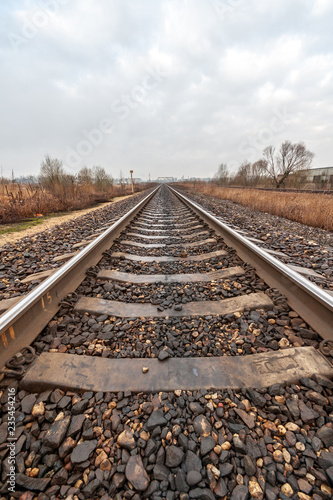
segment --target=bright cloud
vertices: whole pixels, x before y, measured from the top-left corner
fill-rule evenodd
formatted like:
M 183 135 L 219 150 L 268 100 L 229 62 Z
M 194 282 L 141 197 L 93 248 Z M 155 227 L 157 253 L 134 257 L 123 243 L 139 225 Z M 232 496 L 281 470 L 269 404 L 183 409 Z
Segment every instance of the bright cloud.
M 102 165 L 114 176 L 133 168 L 137 177 L 172 175 L 177 176 L 212 176 L 222 161 L 235 168 L 244 160 L 256 160 L 268 144 L 279 145 L 283 140 L 302 141 L 316 154 L 314 166 L 332 165 L 331 143 L 333 115 L 332 93 L 333 85 L 332 21 L 333 13 L 330 0 L 273 0 L 269 2 L 262 0 L 143 0 L 139 2 L 132 0 L 38 0 L 17 0 L 3 3 L 0 8 L 1 75 L 0 86 L 3 104 L 0 119 L 3 174 L 10 177 L 12 168 L 16 175 L 37 174 L 45 153 L 61 159 L 74 174 L 84 165 Z

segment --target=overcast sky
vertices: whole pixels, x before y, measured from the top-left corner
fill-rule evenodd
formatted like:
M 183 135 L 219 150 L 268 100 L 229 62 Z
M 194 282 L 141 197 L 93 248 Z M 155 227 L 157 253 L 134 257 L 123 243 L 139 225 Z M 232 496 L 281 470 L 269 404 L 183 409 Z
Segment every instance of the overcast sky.
M 0 119 L 1 166 L 3 175 L 9 177 L 13 168 L 15 176 L 37 174 L 45 154 L 61 159 L 69 173 L 77 173 L 82 166 L 102 165 L 116 178 L 120 171 L 126 176 L 133 168 L 135 177 L 178 176 L 211 177 L 223 161 L 234 171 L 243 160 L 256 161 L 268 144 L 279 146 L 283 140 L 303 141 L 315 155 L 313 167 L 333 165 L 333 2 L 329 0 L 10 0 L 0 3 L 1 104 Z

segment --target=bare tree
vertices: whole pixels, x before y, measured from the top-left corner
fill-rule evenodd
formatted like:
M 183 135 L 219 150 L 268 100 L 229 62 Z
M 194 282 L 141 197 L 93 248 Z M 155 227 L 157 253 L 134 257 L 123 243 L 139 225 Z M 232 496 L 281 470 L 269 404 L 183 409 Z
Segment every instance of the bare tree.
M 266 171 L 266 162 L 262 159 L 255 162 L 251 165 L 251 184 L 254 186 L 258 186 L 262 184 L 267 180 Z
M 228 183 L 229 179 L 229 173 L 228 169 L 227 164 L 223 163 L 222 162 L 219 166 L 217 173 L 214 176 L 214 181 L 221 185 L 225 185 Z
M 113 183 L 113 179 L 111 175 L 107 174 L 107 173 L 103 167 L 99 166 L 95 166 L 93 167 L 94 179 L 94 184 L 97 190 L 100 191 L 106 191 L 112 187 Z
M 51 189 L 56 184 L 60 184 L 62 181 L 65 174 L 64 172 L 63 165 L 61 161 L 57 159 L 53 159 L 48 155 L 46 155 L 45 158 L 41 164 L 41 167 L 39 179 L 43 186 Z
M 92 169 L 85 166 L 83 167 L 82 167 L 78 173 L 78 179 L 79 183 L 83 184 L 90 185 L 93 183 L 94 175 Z
M 120 170 L 119 179 L 119 183 L 122 189 L 124 188 L 125 184 L 125 180 L 123 175 L 122 170 Z
M 47 154 L 41 165 L 39 180 L 42 186 L 46 188 L 57 198 L 64 204 L 68 196 L 72 196 L 72 193 L 69 193 L 67 187 L 72 184 L 72 180 L 69 175 L 66 174 L 63 168 L 63 162 L 55 158 L 52 158 Z
M 252 166 L 250 162 L 244 161 L 238 168 L 237 172 L 232 180 L 232 184 L 243 186 L 247 186 L 252 184 L 251 180 L 252 176 L 251 168 Z
M 311 164 L 314 154 L 306 149 L 305 143 L 301 142 L 293 144 L 289 141 L 284 141 L 281 146 L 279 151 L 275 153 L 275 147 L 271 146 L 266 147 L 263 152 L 265 169 L 268 175 L 274 182 L 277 188 L 281 187 L 290 174 L 299 170 L 309 168 Z

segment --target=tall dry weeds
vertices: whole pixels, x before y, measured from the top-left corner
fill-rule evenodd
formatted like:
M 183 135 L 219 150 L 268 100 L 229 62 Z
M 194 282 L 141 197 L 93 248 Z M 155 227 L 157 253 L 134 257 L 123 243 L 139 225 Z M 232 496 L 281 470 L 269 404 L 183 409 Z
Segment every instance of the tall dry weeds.
M 184 186 L 193 191 L 218 198 L 232 201 L 253 209 L 258 210 L 289 219 L 300 223 L 330 231 L 333 231 L 333 196 L 314 193 L 298 193 L 270 191 L 264 191 L 252 189 L 243 189 L 225 188 L 206 183 L 185 183 Z
M 92 187 L 86 185 L 70 187 L 59 194 L 57 190 L 51 191 L 39 185 L 24 185 L 0 182 L 0 224 L 16 222 L 36 217 L 38 214 L 47 215 L 47 214 L 80 209 L 87 208 L 94 205 L 99 202 L 111 201 L 115 197 L 132 194 L 131 186 L 126 184 L 122 186 L 114 185 L 110 189 L 103 191 L 99 191 Z M 135 184 L 135 192 L 142 191 L 150 186 L 143 184 Z

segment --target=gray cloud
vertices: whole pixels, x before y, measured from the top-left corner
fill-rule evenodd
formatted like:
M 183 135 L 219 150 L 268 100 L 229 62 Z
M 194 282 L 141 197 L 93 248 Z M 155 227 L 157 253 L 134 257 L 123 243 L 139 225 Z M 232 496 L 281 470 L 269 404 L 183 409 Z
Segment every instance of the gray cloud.
M 331 145 L 333 109 L 332 100 L 333 79 L 332 32 L 333 9 L 329 0 L 249 0 L 160 0 L 123 1 L 91 0 L 17 0 L 0 7 L 0 30 L 2 78 L 0 84 L 2 103 L 0 119 L 1 141 L 1 162 L 4 174 L 9 176 L 13 168 L 16 175 L 37 174 L 44 154 L 61 158 L 74 174 L 83 165 L 102 164 L 115 176 L 132 168 L 137 176 L 145 178 L 149 175 L 212 176 L 220 162 L 226 162 L 234 168 L 245 159 L 254 160 L 260 157 L 263 148 L 269 144 L 279 145 L 283 140 L 302 141 L 316 154 L 313 166 L 332 165 Z

